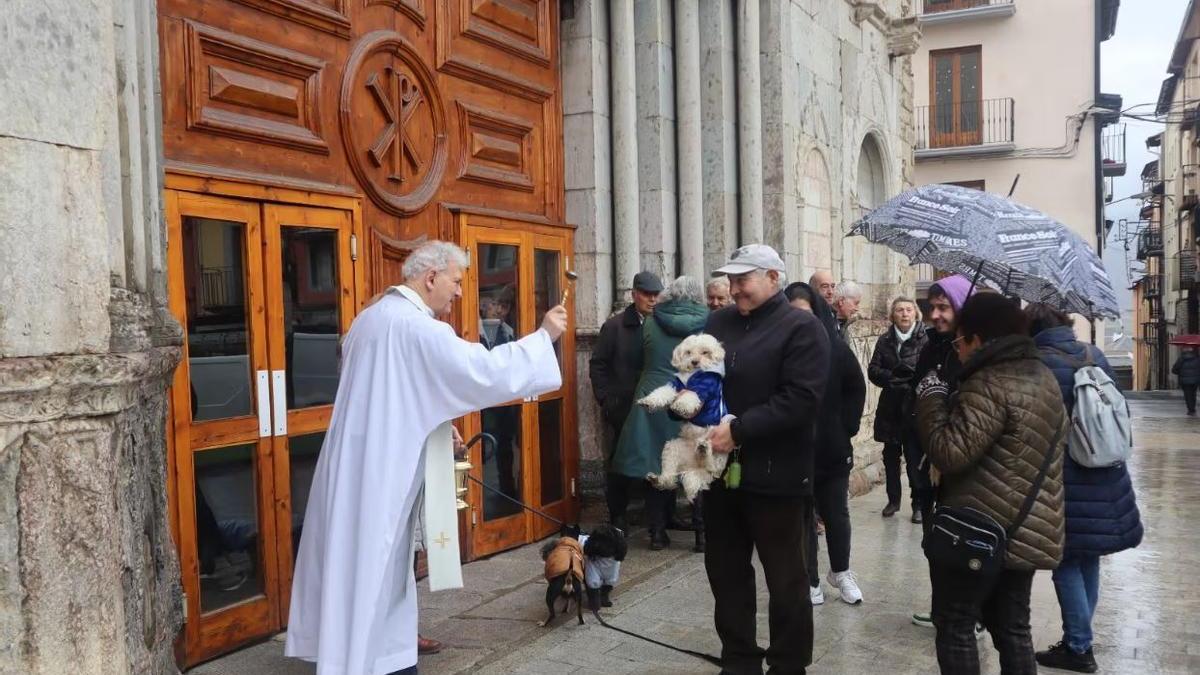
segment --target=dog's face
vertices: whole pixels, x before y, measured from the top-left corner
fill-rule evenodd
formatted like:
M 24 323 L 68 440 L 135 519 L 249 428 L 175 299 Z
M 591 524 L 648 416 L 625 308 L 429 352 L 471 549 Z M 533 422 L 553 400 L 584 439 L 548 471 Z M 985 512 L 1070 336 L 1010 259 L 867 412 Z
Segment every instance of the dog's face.
M 712 369 L 725 360 L 725 352 L 720 342 L 713 336 L 706 334 L 700 334 L 685 338 L 674 350 L 672 356 L 672 365 L 678 372 L 687 373 Z

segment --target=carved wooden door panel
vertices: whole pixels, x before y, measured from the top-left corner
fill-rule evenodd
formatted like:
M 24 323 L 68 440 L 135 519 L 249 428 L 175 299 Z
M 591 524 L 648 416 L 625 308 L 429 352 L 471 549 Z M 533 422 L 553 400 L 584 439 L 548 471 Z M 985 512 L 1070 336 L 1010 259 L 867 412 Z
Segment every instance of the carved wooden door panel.
M 550 237 L 565 264 L 571 233 L 564 222 L 558 19 L 557 0 L 158 0 L 163 135 L 168 185 L 221 198 L 248 199 L 261 203 L 259 226 L 266 229 L 260 263 L 245 282 L 267 290 L 265 323 L 286 340 L 262 355 L 265 371 L 286 370 L 288 431 L 255 466 L 282 493 L 299 491 L 287 457 L 311 451 L 323 422 L 317 397 L 329 381 L 321 363 L 311 362 L 299 373 L 292 360 L 302 354 L 321 354 L 327 338 L 304 325 L 291 326 L 279 279 L 289 280 L 286 258 L 290 246 L 324 241 L 332 231 L 360 233 L 356 241 L 337 241 L 359 261 L 355 302 L 337 302 L 339 324 L 349 324 L 363 299 L 399 281 L 402 261 L 416 244 L 432 237 L 465 243 L 465 221 L 473 216 L 499 219 L 522 236 Z M 550 458 L 555 476 L 526 478 L 556 496 L 555 513 L 574 514 L 578 504 L 568 493 L 575 473 L 574 386 L 565 386 L 561 394 L 561 455 Z M 262 550 L 276 556 L 276 576 L 268 580 L 277 624 L 285 621 L 296 514 L 277 504 L 262 503 L 263 514 L 275 509 L 274 533 Z M 349 227 L 298 218 L 292 209 L 352 201 Z M 496 534 L 503 547 L 526 543 L 544 528 L 524 524 Z M 194 510 L 180 486 L 171 485 L 178 533 Z M 261 629 L 261 625 L 233 622 L 221 644 L 232 645 Z M 536 415 L 523 417 L 523 431 L 530 439 L 541 433 Z M 214 642 L 203 649 L 189 648 L 189 660 L 213 655 L 222 648 Z M 574 364 L 573 342 L 563 344 L 563 364 Z M 461 328 L 468 322 L 460 306 L 450 320 Z M 184 279 L 185 269 L 168 265 L 172 282 Z M 470 519 L 463 519 L 463 542 L 473 541 Z M 194 644 L 196 616 L 190 616 L 187 636 Z M 480 554 L 467 545 L 467 558 Z

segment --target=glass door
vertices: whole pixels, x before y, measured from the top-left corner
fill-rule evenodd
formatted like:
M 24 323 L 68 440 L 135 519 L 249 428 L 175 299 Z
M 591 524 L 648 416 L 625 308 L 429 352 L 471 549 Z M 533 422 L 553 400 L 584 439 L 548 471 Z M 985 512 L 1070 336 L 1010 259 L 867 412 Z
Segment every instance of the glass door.
M 195 662 L 279 629 L 278 565 L 276 558 L 268 345 L 263 278 L 261 214 L 258 204 L 203 195 L 167 193 L 170 307 L 185 331 L 182 361 L 175 374 L 171 394 L 180 559 L 186 601 L 185 650 L 188 662 Z
M 512 500 L 526 502 L 528 459 L 535 444 L 533 433 L 536 429 L 530 417 L 530 400 L 514 400 L 469 416 L 467 427 L 471 436 L 481 432 L 487 434 L 486 440 L 472 448 L 473 475 L 487 487 L 472 483 L 469 492 L 474 528 L 472 542 L 473 555 L 484 555 L 522 544 L 529 539 L 527 512 Z M 464 294 L 464 338 L 478 342 L 490 350 L 529 334 L 536 328 L 531 313 L 528 254 L 522 233 L 488 228 L 470 228 L 465 243 L 472 259 L 467 274 L 467 290 Z
M 534 424 L 538 432 L 537 454 L 534 469 L 534 504 L 547 514 L 564 521 L 574 520 L 573 508 L 576 486 L 578 452 L 575 443 L 576 435 L 567 431 L 576 429 L 576 413 L 567 393 L 574 390 L 574 368 L 564 362 L 563 354 L 574 354 L 574 332 L 569 329 L 555 346 L 564 375 L 563 385 L 559 390 L 539 396 L 533 404 Z M 546 312 L 562 300 L 565 272 L 569 267 L 569 247 L 565 237 L 534 235 L 532 239 L 534 312 L 535 325 L 539 327 Z M 534 540 L 557 532 L 555 523 L 533 515 Z M 568 308 L 572 304 L 568 293 Z
M 355 294 L 351 214 L 344 210 L 267 204 L 168 190 L 169 277 L 172 310 L 186 330 L 185 359 L 176 372 L 171 393 L 175 494 L 183 584 L 186 595 L 185 658 L 190 665 L 278 631 L 287 621 L 294 555 L 302 530 L 308 492 L 337 389 L 339 344 L 354 314 Z
M 573 400 L 574 368 L 564 368 L 564 386 L 557 391 L 504 404 L 467 417 L 468 436 L 484 431 L 491 437 L 472 449 L 473 474 L 487 486 L 469 485 L 472 557 L 478 557 L 533 541 L 557 530 L 557 525 L 520 507 L 514 500 L 531 505 L 562 521 L 573 519 L 577 452 L 572 431 L 576 428 Z M 504 228 L 472 225 L 466 228 L 465 245 L 471 256 L 463 302 L 463 336 L 491 349 L 533 333 L 540 326 L 544 314 L 561 300 L 569 247 L 569 238 Z M 573 334 L 569 331 L 555 347 L 561 364 L 573 352 Z
M 268 204 L 263 207 L 264 273 L 267 307 L 267 323 L 270 329 L 269 358 L 273 399 L 273 464 L 275 492 L 280 617 L 286 624 L 295 557 L 301 537 L 309 490 L 337 391 L 341 337 L 348 331 L 354 315 L 354 284 L 350 213 L 342 210 Z

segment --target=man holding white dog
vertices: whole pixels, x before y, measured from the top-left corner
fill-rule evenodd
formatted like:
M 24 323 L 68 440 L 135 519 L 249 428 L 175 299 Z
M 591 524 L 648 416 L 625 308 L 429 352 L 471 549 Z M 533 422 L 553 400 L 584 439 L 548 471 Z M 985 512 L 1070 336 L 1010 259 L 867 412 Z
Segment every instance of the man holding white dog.
M 764 659 L 773 673 L 803 673 L 812 658 L 813 617 L 806 566 L 807 535 L 812 512 L 812 481 L 815 423 L 828 376 L 830 345 L 825 330 L 813 315 L 790 306 L 783 294 L 785 263 L 771 246 L 754 244 L 740 247 L 716 274 L 729 276 L 734 305 L 711 313 L 705 331 L 724 343 L 725 354 L 724 398 L 733 420 L 713 428 L 709 436 L 713 452 L 730 453 L 725 481 L 714 481 L 703 505 L 707 542 L 705 564 L 715 602 L 715 626 L 722 643 L 722 664 L 725 672 L 761 674 Z M 770 590 L 769 613 L 770 645 L 764 652 L 756 642 L 755 576 L 751 561 L 756 549 Z

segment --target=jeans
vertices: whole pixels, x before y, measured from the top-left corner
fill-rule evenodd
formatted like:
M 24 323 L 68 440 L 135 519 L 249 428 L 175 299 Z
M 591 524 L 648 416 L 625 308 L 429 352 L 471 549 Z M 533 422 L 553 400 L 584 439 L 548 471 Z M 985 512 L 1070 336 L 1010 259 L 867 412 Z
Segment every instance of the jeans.
M 1181 385 L 1183 392 L 1188 413 L 1195 413 L 1196 409 L 1197 389 L 1198 385 L 1193 384 L 1189 385 Z
M 883 454 L 886 477 L 886 491 L 889 504 L 900 504 L 902 493 L 900 466 L 902 457 L 904 462 L 911 494 L 911 503 L 914 512 L 922 511 L 924 504 L 929 500 L 930 482 L 927 469 L 922 468 L 923 454 L 919 444 L 911 434 L 906 433 L 903 443 L 888 443 L 884 445 Z
M 705 494 L 703 505 L 707 544 L 705 555 L 706 570 L 715 602 L 714 623 L 722 644 L 721 660 L 724 671 L 740 674 L 761 674 L 764 656 L 773 673 L 803 673 L 811 661 L 814 629 L 805 562 L 808 529 L 811 525 L 812 499 L 807 497 L 781 497 L 760 495 L 716 485 Z M 769 647 L 764 651 L 756 641 L 756 583 L 752 557 L 757 549 L 769 592 Z
M 930 569 L 933 596 L 932 617 L 937 633 L 935 643 L 940 672 L 944 675 L 977 675 L 980 671 L 977 640 L 974 631 L 977 622 L 981 622 L 987 629 L 1000 656 L 1001 674 L 1006 675 L 1033 675 L 1038 672 L 1030 627 L 1030 602 L 1033 571 L 1004 570 L 988 584 L 981 584 L 977 578 L 966 571 L 938 566 L 931 562 Z
M 1098 600 L 1099 580 L 1099 556 L 1078 556 L 1072 555 L 1065 558 L 1054 572 L 1052 576 L 1061 611 L 1063 627 L 1063 642 L 1074 652 L 1083 653 L 1091 648 L 1093 635 L 1091 625 Z
M 849 567 L 851 540 L 851 526 L 848 508 L 848 485 L 849 473 L 822 478 L 814 484 L 814 509 L 825 523 L 826 539 L 831 571 L 835 573 L 847 571 Z M 808 537 L 809 546 L 807 564 L 809 583 L 813 586 L 818 586 L 820 580 L 818 563 L 819 547 L 814 518 L 813 525 L 809 528 Z

